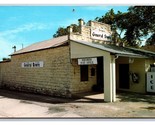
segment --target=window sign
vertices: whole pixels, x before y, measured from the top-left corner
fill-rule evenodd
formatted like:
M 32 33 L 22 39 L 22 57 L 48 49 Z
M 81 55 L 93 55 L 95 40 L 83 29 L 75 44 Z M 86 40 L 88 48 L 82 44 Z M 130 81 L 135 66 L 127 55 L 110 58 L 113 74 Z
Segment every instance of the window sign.
M 91 31 L 91 38 L 94 39 L 107 41 L 111 41 L 111 37 L 112 33 L 108 31 L 107 30 L 102 28 L 103 29 L 99 28 L 92 28 Z
M 21 65 L 22 68 L 32 68 L 43 67 L 43 63 L 44 65 L 43 61 L 39 61 L 37 62 L 23 62 Z
M 83 59 L 78 59 L 78 65 L 86 65 L 97 64 L 97 58 L 81 58 Z
M 148 72 L 147 75 L 147 92 L 155 92 L 155 73 L 153 72 Z

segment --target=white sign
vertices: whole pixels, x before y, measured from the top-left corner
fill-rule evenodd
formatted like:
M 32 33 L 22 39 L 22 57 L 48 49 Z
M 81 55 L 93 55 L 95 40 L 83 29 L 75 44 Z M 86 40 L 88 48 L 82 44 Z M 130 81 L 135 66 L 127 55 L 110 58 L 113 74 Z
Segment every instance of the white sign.
M 78 59 L 78 65 L 86 65 L 97 64 L 97 58 L 81 58 L 83 59 Z
M 155 92 L 155 72 L 148 72 L 147 75 L 147 92 Z
M 105 29 L 97 28 L 93 29 L 91 29 L 91 38 L 94 39 L 102 40 L 107 41 L 111 41 L 111 35 L 113 34 Z
M 37 62 L 24 62 L 21 64 L 22 68 L 32 68 L 43 67 L 43 63 L 44 65 L 43 61 L 39 61 Z

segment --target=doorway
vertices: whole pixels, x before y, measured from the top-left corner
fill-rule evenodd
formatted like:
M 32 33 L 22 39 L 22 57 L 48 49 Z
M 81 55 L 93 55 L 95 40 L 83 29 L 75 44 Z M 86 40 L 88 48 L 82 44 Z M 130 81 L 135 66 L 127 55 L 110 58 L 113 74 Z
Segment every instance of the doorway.
M 97 57 L 97 63 L 98 61 L 97 68 L 97 72 L 96 70 L 97 74 L 97 88 L 99 92 L 103 92 L 104 83 L 103 82 L 104 78 L 103 80 L 103 57 Z
M 129 87 L 129 64 L 119 64 L 119 88 L 125 89 L 129 89 L 130 85 Z

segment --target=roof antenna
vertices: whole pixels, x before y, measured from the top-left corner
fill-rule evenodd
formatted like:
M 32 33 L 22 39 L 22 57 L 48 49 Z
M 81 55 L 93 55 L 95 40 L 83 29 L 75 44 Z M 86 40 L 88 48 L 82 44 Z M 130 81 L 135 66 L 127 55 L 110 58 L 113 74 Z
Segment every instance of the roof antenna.
M 23 50 L 24 46 L 22 43 L 22 48 Z
M 13 51 L 16 52 L 16 46 L 11 47 L 15 50 Z

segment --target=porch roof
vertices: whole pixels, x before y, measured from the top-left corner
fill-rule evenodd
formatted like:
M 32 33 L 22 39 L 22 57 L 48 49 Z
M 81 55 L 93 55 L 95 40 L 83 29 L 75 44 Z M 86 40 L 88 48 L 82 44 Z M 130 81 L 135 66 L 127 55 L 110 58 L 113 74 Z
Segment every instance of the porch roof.
M 93 42 L 89 42 L 80 40 L 73 40 L 73 39 L 71 40 L 77 43 L 81 44 L 95 48 L 109 52 L 112 54 L 114 54 L 120 56 L 130 57 L 141 58 L 155 58 L 155 52 L 152 52 L 139 49 L 131 48 L 127 47 L 123 47 L 112 45 L 97 43 Z

